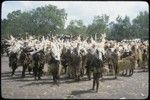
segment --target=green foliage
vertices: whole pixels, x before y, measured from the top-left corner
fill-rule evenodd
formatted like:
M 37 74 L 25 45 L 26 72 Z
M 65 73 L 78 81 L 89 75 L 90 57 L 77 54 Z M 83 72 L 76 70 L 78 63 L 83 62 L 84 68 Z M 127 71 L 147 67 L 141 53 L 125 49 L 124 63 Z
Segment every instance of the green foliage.
M 123 39 L 131 39 L 132 38 L 132 34 L 130 30 L 131 30 L 131 25 L 130 20 L 128 16 L 125 16 L 125 18 L 123 20 L 119 15 L 116 19 L 116 23 L 112 22 L 110 24 L 110 31 L 108 32 L 111 32 L 107 35 L 112 39 L 114 39 L 119 41 Z
M 105 15 L 101 15 L 103 16 L 95 16 L 92 24 L 88 26 L 87 31 L 87 35 L 89 35 L 93 37 L 94 37 L 96 33 L 97 36 L 98 37 L 102 36 L 100 35 L 106 33 L 108 30 L 107 25 L 109 20 L 109 16 Z
M 148 39 L 149 35 L 149 13 L 146 11 L 142 12 L 140 12 L 138 16 L 132 21 L 133 23 L 132 29 L 134 34 L 136 35 L 133 37 L 143 38 L 144 39 Z
M 114 39 L 119 41 L 123 39 L 131 39 L 135 38 L 148 39 L 149 37 L 149 15 L 148 11 L 140 12 L 138 16 L 131 21 L 129 17 L 125 15 L 125 19 L 119 16 L 117 17 L 115 22 L 112 22 L 108 23 L 110 17 L 105 14 L 101 16 L 95 16 L 92 23 L 86 27 L 83 22 L 82 20 L 71 20 L 69 24 L 65 30 L 64 27 L 67 18 L 67 14 L 64 9 L 59 9 L 55 6 L 51 5 L 46 5 L 48 6 L 41 7 L 35 8 L 37 9 L 32 9 L 31 11 L 21 12 L 21 10 L 14 11 L 8 14 L 6 19 L 1 20 L 1 35 L 6 38 L 10 36 L 11 35 L 18 37 L 24 37 L 28 34 L 24 34 L 27 33 L 36 36 L 36 37 L 44 35 L 45 36 L 50 35 L 48 36 L 59 34 L 59 35 L 64 34 L 71 34 L 77 36 L 77 35 L 86 36 L 90 36 L 95 37 L 95 35 L 99 38 L 100 38 L 102 34 L 106 33 L 107 37 L 107 39 Z
M 132 24 L 130 21 L 130 18 L 127 16 L 126 15 L 124 19 L 122 19 L 119 15 L 116 19 L 116 23 L 114 22 L 112 22 L 108 25 L 110 25 L 109 30 L 107 34 L 107 38 L 110 39 L 114 39 L 120 41 L 123 39 L 131 39 L 135 38 L 148 39 L 149 35 L 149 17 L 148 17 L 149 15 L 147 11 L 143 11 L 145 12 L 140 12 L 140 13 L 136 18 L 132 20 Z
M 39 7 L 30 11 L 26 12 L 21 12 L 20 10 L 16 11 L 12 11 L 14 12 L 8 14 L 7 19 L 2 20 L 2 34 L 5 36 L 11 34 L 15 36 L 21 36 L 25 35 L 26 32 L 32 35 L 46 35 L 50 33 L 51 34 L 60 34 L 63 29 L 64 31 L 64 26 L 67 15 L 64 9 L 59 9 L 55 6 L 51 5 L 50 5 L 43 7 Z
M 83 24 L 82 20 L 71 20 L 69 24 L 66 29 L 66 34 L 70 34 L 78 36 L 76 35 L 83 35 L 83 37 L 86 33 L 86 26 L 84 25 Z

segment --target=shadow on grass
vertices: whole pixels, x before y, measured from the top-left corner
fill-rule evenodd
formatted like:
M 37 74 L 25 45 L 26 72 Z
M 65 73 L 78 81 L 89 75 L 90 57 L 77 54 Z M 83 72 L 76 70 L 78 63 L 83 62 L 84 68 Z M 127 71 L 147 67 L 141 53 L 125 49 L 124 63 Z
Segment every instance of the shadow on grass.
M 50 84 L 56 86 L 54 85 L 58 86 L 62 84 L 66 84 L 77 83 L 82 82 L 85 80 L 77 81 L 76 81 L 72 79 L 67 79 L 63 78 L 59 79 L 57 83 L 54 83 L 52 79 L 51 78 L 47 78 L 39 80 L 34 80 L 34 77 L 32 80 L 26 79 L 18 79 L 14 81 L 28 82 L 31 82 L 20 87 L 24 87 L 38 85 L 45 85 Z
M 148 67 L 147 69 L 141 69 L 134 71 L 134 73 L 138 73 L 149 72 L 149 71 Z
M 59 84 L 54 84 L 54 82 L 52 81 L 43 81 L 37 82 L 39 81 L 35 81 L 21 86 L 19 87 L 21 88 L 29 86 L 35 86 L 42 85 L 51 84 L 51 88 L 53 85 L 57 85 Z
M 33 76 L 31 75 L 26 75 L 25 78 L 20 77 L 23 75 L 19 74 L 14 74 L 16 75 L 12 76 L 8 74 L 6 75 L 4 76 L 6 77 L 2 76 L 1 75 L 1 80 L 12 80 L 17 81 L 22 80 L 26 81 L 23 79 L 28 78 L 33 78 Z
M 97 92 L 91 89 L 86 89 L 88 90 L 78 90 L 72 91 L 70 95 L 78 96 L 79 98 L 82 94 L 91 93 L 95 93 Z
M 39 84 L 43 85 L 48 84 L 53 84 L 53 81 L 51 77 L 46 77 L 48 76 L 44 77 L 44 75 L 41 80 L 34 80 L 34 79 L 33 75 L 31 75 L 27 74 L 25 78 L 21 78 L 21 71 L 17 71 L 19 72 L 16 72 L 15 76 L 11 77 L 11 72 L 9 72 L 1 73 L 1 77 L 2 79 L 0 80 L 12 80 L 20 82 L 30 82 L 22 87 L 24 87 L 32 85 L 41 85 Z M 87 80 L 89 79 L 85 76 L 83 77 L 82 77 L 80 81 L 76 81 L 73 79 L 69 79 L 66 77 L 61 77 L 58 82 L 59 85 L 64 84 L 80 83 L 87 81 L 93 81 L 92 77 L 91 76 L 91 80 Z M 101 82 L 105 81 L 114 80 L 120 80 L 120 75 L 117 79 L 113 76 L 109 77 L 111 76 L 105 76 L 101 79 L 100 80 Z M 87 90 L 86 92 L 88 92 Z
M 116 78 L 114 77 L 109 77 L 105 78 L 99 79 L 103 81 L 104 79 L 104 81 L 109 80 L 116 80 Z
M 1 77 L 10 77 L 12 73 L 13 72 L 8 71 L 6 72 L 1 73 Z M 21 74 L 23 72 L 21 71 L 15 71 L 15 75 Z

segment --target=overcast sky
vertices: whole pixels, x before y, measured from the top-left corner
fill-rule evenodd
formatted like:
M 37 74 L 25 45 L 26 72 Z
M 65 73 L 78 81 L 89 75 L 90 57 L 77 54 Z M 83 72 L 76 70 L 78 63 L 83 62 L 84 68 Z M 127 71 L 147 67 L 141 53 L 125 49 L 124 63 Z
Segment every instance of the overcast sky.
M 20 10 L 25 11 L 33 9 L 38 7 L 43 6 L 50 4 L 54 5 L 61 9 L 64 8 L 67 14 L 68 14 L 67 19 L 66 26 L 70 21 L 71 20 L 77 19 L 77 20 L 81 19 L 85 25 L 91 24 L 94 17 L 94 16 L 99 15 L 106 14 L 110 17 L 109 21 L 114 21 L 117 16 L 119 15 L 123 17 L 127 15 L 128 16 L 132 19 L 131 20 L 136 17 L 139 13 L 141 11 L 149 11 L 149 6 L 147 2 L 134 1 L 130 2 L 121 1 L 117 2 L 113 1 L 6 1 L 2 3 L 2 12 L 1 19 L 7 18 L 7 14 L 13 11 Z

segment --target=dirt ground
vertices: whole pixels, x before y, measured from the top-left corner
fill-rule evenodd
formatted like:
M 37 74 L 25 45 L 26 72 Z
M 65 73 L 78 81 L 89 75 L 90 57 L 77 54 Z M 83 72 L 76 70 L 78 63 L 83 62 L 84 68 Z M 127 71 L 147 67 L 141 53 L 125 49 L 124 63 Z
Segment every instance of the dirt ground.
M 4 98 L 8 98 L 15 99 L 13 98 L 34 99 L 38 98 L 47 99 L 146 99 L 148 96 L 148 79 L 149 75 L 148 72 L 134 72 L 133 76 L 129 77 L 121 77 L 121 76 L 116 79 L 115 80 L 113 76 L 104 76 L 104 79 L 101 81 L 100 79 L 100 84 L 98 93 L 89 89 L 93 88 L 92 87 L 92 80 L 88 81 L 86 76 L 79 82 L 74 82 L 74 81 L 70 79 L 66 79 L 62 76 L 59 82 L 59 85 L 54 85 L 51 76 L 44 76 L 43 75 L 42 80 L 36 81 L 34 80 L 33 76 L 29 75 L 27 71 L 26 74 L 26 78 L 20 78 L 22 69 L 20 66 L 16 71 L 15 76 L 11 77 L 10 69 L 8 66 L 8 57 L 1 57 L 1 96 Z

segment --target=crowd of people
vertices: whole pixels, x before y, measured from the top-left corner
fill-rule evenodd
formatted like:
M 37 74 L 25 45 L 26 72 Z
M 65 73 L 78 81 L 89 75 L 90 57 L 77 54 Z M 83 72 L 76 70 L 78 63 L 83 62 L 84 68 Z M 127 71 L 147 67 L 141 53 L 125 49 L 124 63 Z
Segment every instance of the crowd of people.
M 29 74 L 33 74 L 35 80 L 41 79 L 41 76 L 47 73 L 51 74 L 53 76 L 53 80 L 56 84 L 61 75 L 64 74 L 69 78 L 75 79 L 76 81 L 80 81 L 85 74 L 90 81 L 93 75 L 93 85 L 92 89 L 95 89 L 96 84 L 96 91 L 98 91 L 99 83 L 99 79 L 105 75 L 112 72 L 116 79 L 119 74 L 126 76 L 127 75 L 132 76 L 135 68 L 142 68 L 144 69 L 148 67 L 149 51 L 149 45 L 148 41 L 142 41 L 139 39 L 127 40 L 123 40 L 119 42 L 112 40 L 105 40 L 106 36 L 104 33 L 99 41 L 95 40 L 91 37 L 84 38 L 80 36 L 75 37 L 67 36 L 60 36 L 44 37 L 44 36 L 40 39 L 34 38 L 36 37 L 30 36 L 26 37 L 26 39 L 21 39 L 23 38 L 18 39 L 11 36 L 11 38 L 3 40 L 2 45 L 2 54 L 6 51 L 9 57 L 9 66 L 12 70 L 12 77 L 15 73 L 15 71 L 19 66 L 23 66 L 22 74 L 22 78 L 25 78 L 25 73 L 28 68 Z M 49 67 L 46 71 L 44 67 Z

